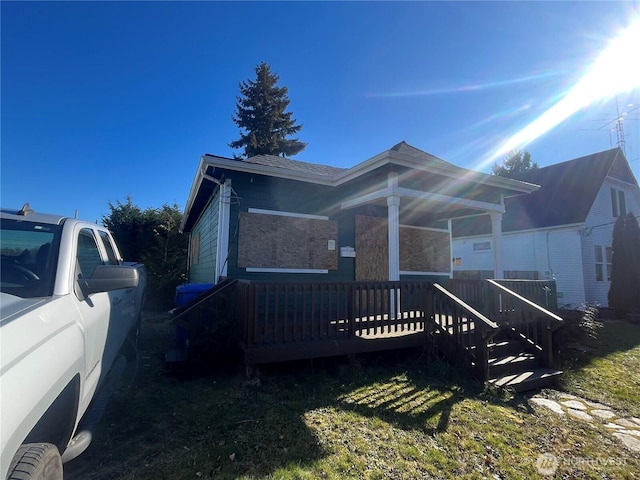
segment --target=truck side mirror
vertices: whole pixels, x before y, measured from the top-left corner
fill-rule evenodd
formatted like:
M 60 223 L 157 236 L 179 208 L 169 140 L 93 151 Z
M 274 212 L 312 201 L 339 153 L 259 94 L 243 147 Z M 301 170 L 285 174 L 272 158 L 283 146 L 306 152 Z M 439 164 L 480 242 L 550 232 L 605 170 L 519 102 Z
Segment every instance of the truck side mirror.
M 137 288 L 139 281 L 139 272 L 137 268 L 129 266 L 117 265 L 101 265 L 96 267 L 92 275 L 89 279 L 83 279 L 79 281 L 83 293 L 87 296 L 94 293 L 105 292 L 122 289 L 133 288 Z

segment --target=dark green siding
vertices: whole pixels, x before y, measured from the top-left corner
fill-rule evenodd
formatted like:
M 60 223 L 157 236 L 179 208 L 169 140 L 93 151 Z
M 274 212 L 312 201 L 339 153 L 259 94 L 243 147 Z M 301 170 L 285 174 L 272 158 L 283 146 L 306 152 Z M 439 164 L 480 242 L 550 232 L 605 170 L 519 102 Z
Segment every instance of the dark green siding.
M 220 190 L 217 189 L 214 197 L 205 208 L 190 234 L 192 238 L 200 234 L 200 253 L 198 263 L 191 265 L 189 272 L 189 281 L 192 283 L 216 283 L 217 279 L 215 279 L 218 238 L 219 194 Z

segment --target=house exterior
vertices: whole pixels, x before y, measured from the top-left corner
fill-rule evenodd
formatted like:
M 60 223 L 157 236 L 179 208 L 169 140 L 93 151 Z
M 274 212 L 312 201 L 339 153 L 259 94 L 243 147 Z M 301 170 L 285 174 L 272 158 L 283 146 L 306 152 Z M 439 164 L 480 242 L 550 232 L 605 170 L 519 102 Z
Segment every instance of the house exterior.
M 587 304 L 608 305 L 612 251 L 611 247 L 613 226 L 617 217 L 629 213 L 640 214 L 640 189 L 622 150 L 616 148 L 527 172 L 518 179 L 540 185 L 540 189 L 528 195 L 506 199 L 502 227 L 502 262 L 505 278 L 534 279 L 556 279 L 558 304 L 575 307 Z M 453 220 L 453 276 L 459 278 L 487 278 L 492 276 L 493 265 L 492 254 L 494 248 L 489 219 L 484 215 Z
M 243 160 L 207 155 L 201 157 L 185 208 L 181 230 L 189 235 L 189 281 L 193 283 L 217 283 L 222 277 L 262 281 L 321 282 L 411 280 L 445 281 L 453 276 L 451 226 L 453 219 L 481 215 L 490 219 L 488 236 L 494 252 L 486 266 L 493 271 L 495 279 L 501 277 L 502 216 L 505 211 L 505 199 L 535 191 L 539 187 L 530 183 L 498 177 L 461 168 L 402 142 L 389 149 L 350 168 L 340 168 L 303 162 L 275 156 L 258 156 Z

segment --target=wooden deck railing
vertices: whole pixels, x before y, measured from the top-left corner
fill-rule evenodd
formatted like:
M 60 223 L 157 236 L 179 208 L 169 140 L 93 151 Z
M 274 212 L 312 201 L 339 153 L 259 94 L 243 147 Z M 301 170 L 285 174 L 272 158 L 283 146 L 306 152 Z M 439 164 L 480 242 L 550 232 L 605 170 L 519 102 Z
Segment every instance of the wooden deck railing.
M 488 343 L 499 331 L 498 325 L 440 285 L 434 283 L 432 291 L 433 317 L 436 328 L 438 347 L 449 360 L 475 373 L 476 377 L 484 381 L 488 379 Z
M 236 285 L 240 307 L 238 318 L 244 331 L 243 340 L 245 348 L 250 349 L 263 346 L 302 344 L 320 341 L 341 341 L 353 338 L 425 330 L 426 292 L 429 284 L 423 283 L 389 282 L 307 283 L 240 282 Z
M 468 369 L 472 369 L 479 378 L 487 380 L 487 343 L 499 329 L 496 324 L 439 285 L 426 282 L 362 282 L 340 283 L 261 283 L 240 281 L 236 286 L 240 309 L 238 317 L 244 332 L 243 345 L 248 363 L 256 363 L 391 348 L 426 345 L 428 341 L 427 333 L 434 333 L 439 349 L 453 361 Z
M 551 364 L 551 333 L 563 320 L 496 281 L 470 282 L 452 282 L 453 292 L 437 284 L 426 282 L 403 282 L 279 283 L 234 280 L 219 285 L 181 308 L 175 319 L 176 324 L 189 331 L 190 338 L 203 343 L 210 341 L 209 336 L 235 331 L 243 348 L 246 365 L 428 345 L 434 339 L 439 349 L 453 362 L 472 372 L 481 380 L 488 380 L 488 344 L 498 332 L 505 331 L 520 338 L 528 347 L 541 354 L 546 364 Z M 221 322 L 234 327 L 221 329 Z
M 499 280 L 491 280 L 497 283 L 549 311 L 554 312 L 558 310 L 558 306 L 556 284 L 555 280 L 520 280 L 514 279 L 510 280 L 503 279 Z
M 457 297 L 463 300 L 467 304 L 471 306 L 478 311 L 486 314 L 485 310 L 486 296 L 486 288 L 482 280 L 450 279 L 444 286 Z
M 519 338 L 521 342 L 530 352 L 540 356 L 545 366 L 550 367 L 553 361 L 552 338 L 552 332 L 562 323 L 562 319 L 553 313 L 557 308 L 556 284 L 554 280 L 465 280 L 453 279 L 447 285 L 449 290 L 499 325 L 500 329 Z
M 554 312 L 558 310 L 556 284 L 555 280 L 492 280 L 536 304 L 543 307 L 547 310 Z M 448 281 L 446 285 L 447 289 L 476 309 L 486 315 L 494 313 L 487 309 L 488 302 L 490 302 L 489 296 L 494 296 L 495 292 L 490 292 L 487 280 L 477 280 L 453 279 Z
M 525 345 L 534 353 L 541 355 L 544 366 L 551 367 L 553 359 L 552 338 L 552 332 L 563 324 L 562 318 L 505 286 L 502 281 L 486 280 L 489 293 L 486 308 L 491 312 L 490 316 L 499 324 L 501 329 L 509 330 L 520 337 Z

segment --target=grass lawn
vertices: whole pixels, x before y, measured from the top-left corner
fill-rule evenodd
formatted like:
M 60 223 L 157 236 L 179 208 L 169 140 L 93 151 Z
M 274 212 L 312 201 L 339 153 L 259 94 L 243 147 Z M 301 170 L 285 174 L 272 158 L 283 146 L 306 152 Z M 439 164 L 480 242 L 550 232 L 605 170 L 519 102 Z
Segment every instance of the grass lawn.
M 599 332 L 597 341 L 591 343 L 589 354 L 575 362 L 571 362 L 559 385 L 565 391 L 599 402 L 607 404 L 614 408 L 633 416 L 640 417 L 640 326 L 621 321 L 607 322 Z
M 259 381 L 247 381 L 239 367 L 189 378 L 168 375 L 163 368 L 163 355 L 172 342 L 172 326 L 164 316 L 146 316 L 143 326 L 140 361 L 133 381 L 125 382 L 111 403 L 89 450 L 65 467 L 65 479 L 315 479 L 524 478 L 640 479 L 640 460 L 600 426 L 560 416 L 529 404 L 527 395 L 511 396 L 487 390 L 447 363 L 416 350 L 359 356 L 352 363 L 343 358 L 284 364 L 262 368 Z M 601 333 L 602 345 L 597 358 L 568 373 L 561 386 L 571 393 L 608 404 L 630 415 L 639 416 L 640 326 L 611 323 Z M 540 454 L 553 453 L 560 461 L 555 477 L 542 477 L 535 466 Z

